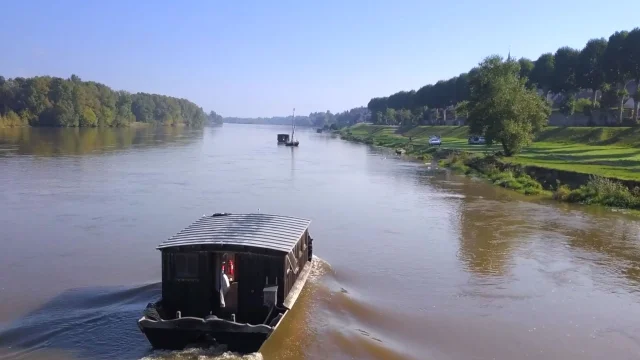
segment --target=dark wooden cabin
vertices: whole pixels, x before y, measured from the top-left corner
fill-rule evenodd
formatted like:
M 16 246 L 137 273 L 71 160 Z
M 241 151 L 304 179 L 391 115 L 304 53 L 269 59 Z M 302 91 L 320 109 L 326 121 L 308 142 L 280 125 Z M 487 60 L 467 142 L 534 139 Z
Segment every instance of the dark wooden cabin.
M 278 133 L 277 138 L 278 143 L 285 143 L 289 142 L 290 138 L 290 135 L 288 134 L 279 134 Z
M 309 235 L 309 220 L 285 216 L 262 214 L 216 214 L 203 217 L 158 246 L 162 253 L 162 318 L 167 319 L 176 318 L 178 312 L 184 317 L 204 318 L 211 314 L 223 318 L 232 318 L 232 313 L 238 323 L 261 324 L 267 322 L 272 310 L 265 306 L 265 296 L 267 289 L 277 285 L 276 308 L 290 309 L 299 292 L 292 289 L 302 270 L 312 257 L 312 240 Z M 222 266 L 229 266 L 229 259 L 234 262 L 234 271 L 229 290 L 224 298 L 225 307 L 221 307 L 219 287 Z

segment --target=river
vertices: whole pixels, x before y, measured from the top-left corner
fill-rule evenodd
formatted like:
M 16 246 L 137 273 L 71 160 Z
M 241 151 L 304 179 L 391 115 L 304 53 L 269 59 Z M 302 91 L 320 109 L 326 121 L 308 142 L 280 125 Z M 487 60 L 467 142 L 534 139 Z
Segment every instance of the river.
M 632 216 L 601 209 L 534 199 L 397 157 L 391 151 L 343 141 L 331 135 L 298 129 L 299 149 L 276 145 L 276 133 L 289 131 L 284 127 L 227 124 L 210 129 L 0 129 L 0 359 L 192 359 L 217 356 L 215 351 L 153 352 L 135 324 L 146 304 L 160 296 L 160 255 L 155 246 L 204 214 L 216 212 L 267 212 L 311 218 L 315 259 L 313 275 L 292 312 L 259 354 L 247 355 L 246 359 L 639 359 L 640 353 L 640 223 Z M 227 359 L 235 357 L 227 353 L 218 356 Z

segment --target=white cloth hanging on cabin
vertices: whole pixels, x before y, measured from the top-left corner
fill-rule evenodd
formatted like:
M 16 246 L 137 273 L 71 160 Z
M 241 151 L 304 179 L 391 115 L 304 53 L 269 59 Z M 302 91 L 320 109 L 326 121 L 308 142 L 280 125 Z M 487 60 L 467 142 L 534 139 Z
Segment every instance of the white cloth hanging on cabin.
M 224 308 L 226 306 L 225 301 L 225 296 L 230 286 L 229 279 L 227 275 L 223 272 L 221 270 L 220 275 L 220 280 L 219 278 L 220 286 L 219 290 L 220 296 L 220 307 Z

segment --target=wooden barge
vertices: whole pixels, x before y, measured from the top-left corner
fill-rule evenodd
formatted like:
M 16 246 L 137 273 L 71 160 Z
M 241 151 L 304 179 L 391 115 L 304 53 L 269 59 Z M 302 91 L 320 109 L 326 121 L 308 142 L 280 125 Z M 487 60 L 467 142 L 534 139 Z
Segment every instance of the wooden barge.
M 238 214 L 216 213 L 201 218 L 158 246 L 162 256 L 162 295 L 160 300 L 148 305 L 138 323 L 140 329 L 154 348 L 178 350 L 190 345 L 226 345 L 228 350 L 244 353 L 256 352 L 277 328 L 286 314 L 294 305 L 308 278 L 311 268 L 313 239 L 309 235 L 309 220 L 285 216 L 262 214 Z

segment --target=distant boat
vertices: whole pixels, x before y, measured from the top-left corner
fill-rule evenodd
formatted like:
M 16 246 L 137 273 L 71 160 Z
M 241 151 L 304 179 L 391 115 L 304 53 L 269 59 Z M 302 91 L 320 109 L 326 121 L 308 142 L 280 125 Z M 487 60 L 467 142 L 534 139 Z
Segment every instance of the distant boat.
M 277 137 L 278 144 L 285 144 L 289 141 L 290 135 L 288 134 L 278 134 Z
M 316 130 L 317 133 L 322 133 L 323 131 L 323 129 L 321 128 L 319 128 L 317 129 Z
M 299 145 L 299 141 L 295 140 L 294 136 L 295 130 L 295 108 L 293 109 L 292 124 L 292 131 L 291 138 L 284 144 L 287 146 L 297 147 Z

